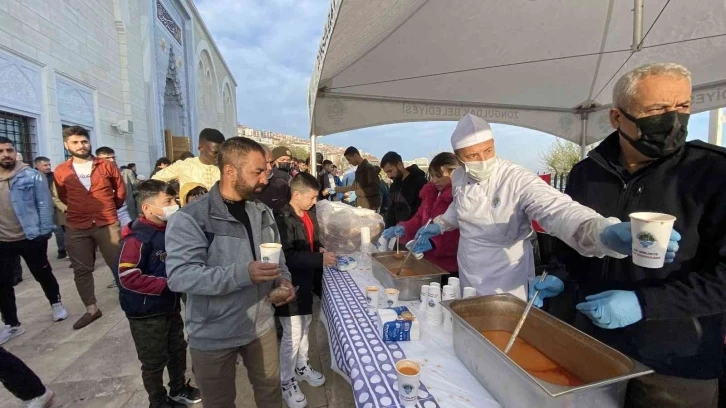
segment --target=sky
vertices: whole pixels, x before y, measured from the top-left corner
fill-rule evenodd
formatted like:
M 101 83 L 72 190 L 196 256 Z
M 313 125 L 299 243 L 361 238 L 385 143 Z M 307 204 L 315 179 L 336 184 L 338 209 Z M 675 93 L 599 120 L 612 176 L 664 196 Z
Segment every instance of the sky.
M 237 83 L 237 114 L 238 122 L 256 129 L 268 130 L 306 138 L 309 130 L 307 103 L 308 86 L 329 6 L 328 0 L 195 0 L 196 5 Z M 380 158 L 389 150 L 397 151 L 405 160 L 423 157 L 430 158 L 442 151 L 450 150 L 449 139 L 456 122 L 422 122 L 381 126 L 342 133 L 321 138 L 321 142 L 345 147 L 353 145 Z M 549 134 L 513 126 L 493 124 L 497 154 L 535 171 L 543 170 L 539 157 L 554 142 L 555 137 Z M 693 115 L 689 123 L 689 139 L 708 139 L 708 113 Z

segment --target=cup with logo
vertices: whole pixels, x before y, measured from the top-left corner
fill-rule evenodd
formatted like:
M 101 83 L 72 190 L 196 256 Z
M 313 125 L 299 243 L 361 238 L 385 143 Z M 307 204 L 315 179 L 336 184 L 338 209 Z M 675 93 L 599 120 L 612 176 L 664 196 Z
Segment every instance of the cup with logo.
M 421 364 L 415 361 L 408 359 L 403 359 L 396 362 L 397 381 L 400 403 L 405 407 L 415 407 L 418 403 L 418 393 L 420 386 L 420 382 Z
M 668 214 L 649 212 L 639 212 L 630 214 L 632 239 L 632 249 L 633 263 L 639 266 L 647 268 L 660 268 L 664 266 L 665 256 L 676 217 Z
M 374 309 L 378 309 L 379 297 L 379 288 L 376 286 L 367 286 L 365 289 L 366 302 L 367 301 L 370 308 Z
M 282 245 L 278 243 L 264 243 L 259 246 L 261 262 L 264 263 L 279 263 L 280 256 Z
M 388 288 L 384 290 L 384 297 L 386 305 L 388 308 L 397 307 L 399 304 L 399 290 L 398 290 L 394 288 Z

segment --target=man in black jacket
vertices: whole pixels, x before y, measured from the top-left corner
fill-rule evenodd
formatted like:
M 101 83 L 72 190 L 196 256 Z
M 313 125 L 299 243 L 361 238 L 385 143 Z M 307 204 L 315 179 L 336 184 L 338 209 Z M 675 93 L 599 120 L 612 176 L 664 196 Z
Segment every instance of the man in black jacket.
M 273 210 L 279 210 L 286 206 L 290 198 L 290 191 L 289 180 L 291 179 L 290 175 L 274 167 L 275 163 L 273 153 L 267 146 L 262 145 L 265 151 L 266 157 L 266 174 L 268 183 L 254 191 L 253 198 L 262 202 Z
M 400 222 L 409 220 L 416 212 L 421 203 L 419 195 L 420 192 L 427 182 L 426 175 L 416 164 L 404 168 L 402 157 L 396 152 L 390 151 L 384 155 L 381 161 L 381 167 L 386 174 L 393 182 L 389 190 L 391 205 L 386 213 L 385 220 L 385 224 L 386 228 L 395 226 Z
M 572 317 L 576 326 L 655 370 L 656 374 L 630 380 L 625 407 L 716 407 L 718 394 L 717 379 L 721 373 L 721 359 L 724 343 L 726 294 L 726 149 L 698 141 L 686 143 L 687 125 L 691 107 L 691 76 L 687 68 L 674 64 L 649 64 L 626 74 L 615 84 L 610 121 L 616 130 L 571 171 L 566 190 L 573 199 L 607 217 L 614 216 L 626 222 L 632 212 L 645 211 L 671 214 L 677 218 L 674 228 L 683 236 L 674 261 L 659 269 L 647 269 L 635 265 L 631 259 L 585 258 L 571 252 L 561 253 L 559 259 L 568 269 L 563 279 L 576 295 L 577 310 Z M 596 299 L 585 297 L 600 294 Z

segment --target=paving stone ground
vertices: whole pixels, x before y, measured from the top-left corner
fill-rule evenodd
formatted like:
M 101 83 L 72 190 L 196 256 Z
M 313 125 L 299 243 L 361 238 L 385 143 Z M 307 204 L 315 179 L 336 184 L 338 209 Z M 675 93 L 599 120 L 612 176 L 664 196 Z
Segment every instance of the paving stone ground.
M 105 288 L 114 279 L 99 253 L 96 265 L 96 294 L 103 317 L 82 330 L 73 330 L 72 325 L 85 311 L 75 288 L 69 259 L 56 260 L 55 241 L 49 241 L 49 258 L 60 286 L 62 299 L 69 313 L 69 319 L 59 322 L 52 322 L 51 309 L 39 285 L 32 277 L 23 261 L 24 281 L 15 287 L 19 317 L 26 333 L 4 344 L 5 348 L 19 357 L 35 371 L 47 386 L 56 393 L 53 407 L 91 408 L 148 408 L 148 398 L 141 381 L 140 368 L 127 320 L 119 305 L 117 290 Z M 326 330 L 319 320 L 320 304 L 315 305 L 314 321 L 310 336 L 310 364 L 325 374 L 327 381 L 324 387 L 313 388 L 304 383 L 301 387 L 307 398 L 311 408 L 343 408 L 354 407 L 351 387 L 345 380 L 330 369 L 330 356 Z M 255 406 L 244 366 L 238 363 L 236 407 L 251 408 Z M 0 408 L 18 407 L 21 403 L 0 385 Z M 190 367 L 188 376 L 193 379 Z M 202 407 L 203 402 L 192 407 Z

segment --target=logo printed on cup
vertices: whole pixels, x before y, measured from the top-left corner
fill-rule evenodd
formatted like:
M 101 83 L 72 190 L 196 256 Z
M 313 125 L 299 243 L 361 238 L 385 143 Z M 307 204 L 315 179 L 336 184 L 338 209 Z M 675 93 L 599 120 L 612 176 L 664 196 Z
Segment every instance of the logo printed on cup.
M 632 243 L 632 259 L 634 264 L 646 268 L 659 268 L 663 267 L 672 229 L 676 218 L 668 214 L 649 212 L 637 212 L 629 215 L 631 223 Z
M 657 241 L 654 235 L 648 232 L 642 232 L 637 235 L 637 237 L 639 242 L 644 248 L 648 248 L 652 246 L 653 246 L 653 244 L 657 242 Z

